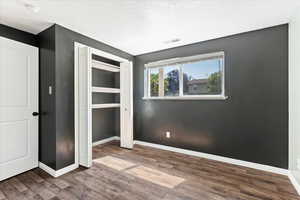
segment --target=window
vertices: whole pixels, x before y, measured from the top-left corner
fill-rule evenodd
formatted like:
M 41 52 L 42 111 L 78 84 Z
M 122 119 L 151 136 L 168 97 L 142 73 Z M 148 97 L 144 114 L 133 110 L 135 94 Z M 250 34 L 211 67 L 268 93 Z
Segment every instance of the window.
M 205 54 L 194 56 L 160 61 L 146 64 L 145 67 L 145 99 L 225 99 L 224 82 L 224 52 L 216 52 L 218 53 Z

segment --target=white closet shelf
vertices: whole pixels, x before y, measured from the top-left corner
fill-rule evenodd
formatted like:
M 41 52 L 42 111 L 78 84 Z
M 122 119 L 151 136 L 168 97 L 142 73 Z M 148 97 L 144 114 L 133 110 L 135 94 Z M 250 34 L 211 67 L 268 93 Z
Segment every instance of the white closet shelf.
M 93 109 L 108 108 L 116 108 L 120 107 L 120 104 L 118 103 L 113 103 L 111 104 L 93 104 L 92 107 Z
M 120 93 L 120 89 L 116 88 L 101 87 L 92 87 L 92 92 L 103 93 Z
M 120 72 L 120 67 L 113 65 L 105 63 L 100 61 L 92 60 L 92 68 L 103 70 L 113 72 Z

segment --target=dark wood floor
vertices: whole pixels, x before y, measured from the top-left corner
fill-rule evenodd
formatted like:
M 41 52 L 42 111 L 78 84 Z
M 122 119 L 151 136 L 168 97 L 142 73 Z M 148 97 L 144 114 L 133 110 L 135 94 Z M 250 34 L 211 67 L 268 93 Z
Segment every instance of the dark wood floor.
M 113 142 L 108 144 L 98 146 L 93 149 L 93 158 L 98 158 L 109 155 L 118 158 L 135 163 L 139 166 L 143 166 L 185 179 L 185 181 L 172 189 L 158 185 L 136 177 L 123 171 L 118 171 L 100 164 L 94 164 L 92 168 L 88 169 L 81 168 L 58 178 L 54 179 L 40 169 L 36 169 L 22 174 L 5 181 L 0 182 L 0 200 L 7 199 L 11 200 L 28 199 L 49 199 L 54 200 L 63 199 L 70 200 L 77 199 L 106 200 L 217 200 L 300 200 L 300 199 L 287 177 L 270 173 L 209 160 L 150 148 L 136 145 L 133 151 L 119 148 L 117 142 Z

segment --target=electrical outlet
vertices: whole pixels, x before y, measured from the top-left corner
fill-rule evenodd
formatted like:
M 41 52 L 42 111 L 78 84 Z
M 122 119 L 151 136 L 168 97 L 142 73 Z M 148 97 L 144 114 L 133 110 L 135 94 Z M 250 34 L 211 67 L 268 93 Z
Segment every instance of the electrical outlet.
M 166 138 L 170 138 L 171 136 L 169 131 L 167 131 L 166 134 Z

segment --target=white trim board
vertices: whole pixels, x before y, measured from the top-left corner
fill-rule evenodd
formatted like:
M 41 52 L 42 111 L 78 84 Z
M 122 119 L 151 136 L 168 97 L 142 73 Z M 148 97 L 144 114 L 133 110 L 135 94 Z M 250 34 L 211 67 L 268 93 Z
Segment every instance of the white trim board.
M 286 169 L 279 168 L 266 165 L 259 164 L 251 162 L 234 159 L 210 154 L 193 151 L 184 149 L 177 148 L 169 146 L 151 143 L 135 140 L 134 143 L 135 144 L 152 147 L 155 148 L 170 151 L 189 155 L 204 158 L 227 163 L 241 166 L 260 170 L 283 175 L 288 175 L 288 170 Z
M 74 45 L 74 128 L 75 132 L 74 136 L 75 140 L 75 149 L 74 154 L 75 160 L 75 164 L 79 166 L 79 155 L 78 157 L 79 151 L 79 144 L 78 146 L 79 140 L 79 99 L 79 71 L 78 59 L 79 59 L 78 55 L 78 51 L 79 47 L 82 47 L 82 44 L 75 42 Z
M 112 136 L 114 137 L 105 138 L 107 139 L 100 140 L 96 142 L 93 142 L 93 145 L 91 146 L 95 146 L 106 143 L 116 140 L 120 140 L 120 137 L 116 136 Z
M 289 170 L 261 164 L 245 161 L 220 156 L 204 153 L 174 147 L 163 145 L 145 142 L 144 141 L 134 140 L 134 144 L 136 144 L 150 147 L 165 150 L 184 154 L 199 157 L 213 160 L 227 163 L 241 166 L 255 169 L 269 172 L 288 176 L 290 177 L 291 172 L 290 174 Z M 93 146 L 106 143 L 115 140 L 120 140 L 119 136 L 115 136 L 102 140 L 93 143 Z M 300 191 L 300 186 L 299 189 Z
M 300 195 L 300 185 L 290 170 L 288 173 L 288 176 L 292 184 L 296 190 L 299 195 Z
M 255 163 L 251 162 L 234 159 L 210 154 L 193 151 L 169 146 L 151 143 L 135 140 L 134 143 L 135 144 L 146 146 L 159 149 L 175 152 L 193 156 L 214 160 L 227 163 L 241 166 L 260 170 L 269 172 L 288 176 L 298 192 L 299 189 L 299 195 L 300 193 L 300 187 L 293 176 L 288 170 L 280 168 Z M 79 167 L 75 164 L 73 164 L 60 170 L 56 171 L 44 164 L 40 162 L 39 167 L 51 175 L 55 177 L 57 177 L 70 171 Z M 93 146 L 106 143 L 115 140 L 120 140 L 120 137 L 116 136 L 112 136 L 114 137 L 107 138 L 93 143 Z
M 39 168 L 40 168 L 52 176 L 56 178 L 69 172 L 74 170 L 79 167 L 79 166 L 75 164 L 75 163 L 59 170 L 55 170 L 46 165 L 41 162 L 39 162 Z
M 135 140 L 134 143 L 135 144 L 146 146 L 159 149 L 175 152 L 189 155 L 204 158 L 218 161 L 250 168 L 256 169 L 269 172 L 288 176 L 292 184 L 300 196 L 300 185 L 295 178 L 291 172 L 291 171 L 284 169 L 255 163 L 233 159 L 215 155 L 204 153 L 188 150 L 162 145 L 151 143 Z M 39 168 L 40 168 L 54 177 L 58 177 L 71 171 L 79 167 L 75 164 L 73 164 L 57 171 L 40 162 L 39 163 Z M 116 140 L 120 140 L 120 137 L 116 136 L 112 136 L 114 137 L 107 138 L 93 143 L 93 147 L 98 145 L 107 143 Z

